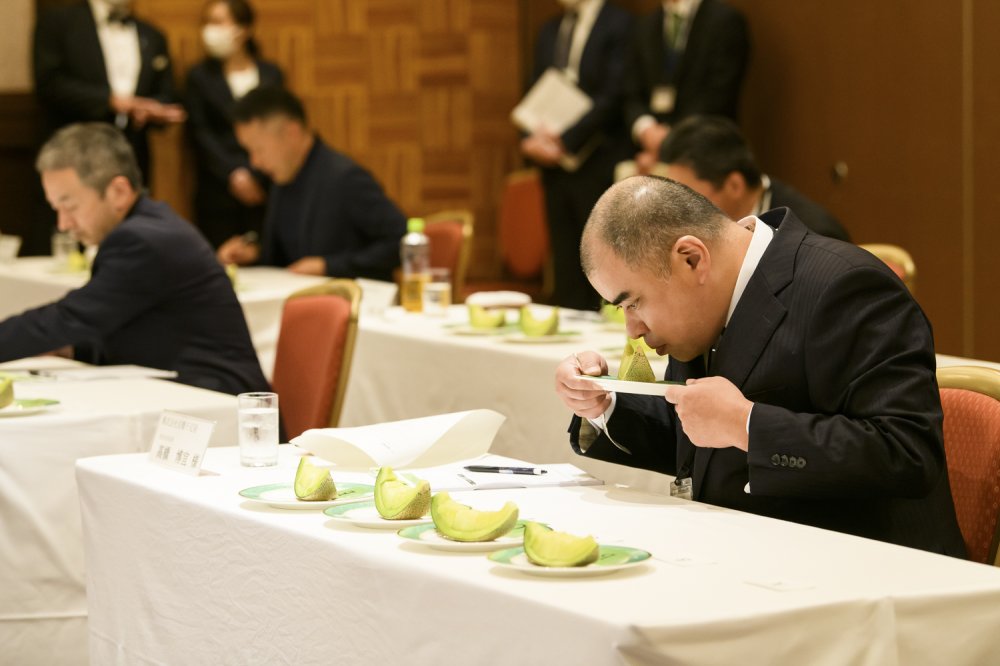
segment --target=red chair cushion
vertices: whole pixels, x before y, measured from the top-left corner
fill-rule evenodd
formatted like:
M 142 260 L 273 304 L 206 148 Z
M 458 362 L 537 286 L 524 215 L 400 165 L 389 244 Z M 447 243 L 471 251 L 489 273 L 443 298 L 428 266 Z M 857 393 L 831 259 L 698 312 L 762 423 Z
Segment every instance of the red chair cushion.
M 549 250 L 549 241 L 543 192 L 540 180 L 537 176 L 530 178 L 519 178 L 507 182 L 503 194 L 498 222 L 501 253 L 506 267 L 512 276 L 519 279 L 535 278 L 543 273 Z

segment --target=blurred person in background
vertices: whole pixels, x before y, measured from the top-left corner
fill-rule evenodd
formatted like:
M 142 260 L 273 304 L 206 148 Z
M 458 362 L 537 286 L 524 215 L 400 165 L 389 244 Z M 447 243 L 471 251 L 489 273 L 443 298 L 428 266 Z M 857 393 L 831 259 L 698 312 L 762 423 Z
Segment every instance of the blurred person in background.
M 251 169 L 247 152 L 238 144 L 233 127 L 232 110 L 237 100 L 261 85 L 283 85 L 284 77 L 278 65 L 260 58 L 259 48 L 253 37 L 255 12 L 247 0 L 209 0 L 203 7 L 201 36 L 207 57 L 188 71 L 185 99 L 190 132 L 196 155 L 197 176 L 194 203 L 194 220 L 214 248 L 236 235 L 261 233 L 268 180 L 264 175 Z
M 623 98 L 622 83 L 631 16 L 613 3 L 600 0 L 560 0 L 565 12 L 542 25 L 536 44 L 532 85 L 551 67 L 561 71 L 594 102 L 592 109 L 559 136 L 540 128 L 520 141 L 522 154 L 541 167 L 547 218 L 554 268 L 554 304 L 577 309 L 595 309 L 600 299 L 590 285 L 580 265 L 579 246 L 583 229 L 592 208 L 602 193 L 612 184 L 615 165 L 631 153 L 627 131 L 622 121 Z
M 749 145 L 734 122 L 721 116 L 693 116 L 675 125 L 661 147 L 660 162 L 666 165 L 665 176 L 687 186 L 706 197 L 732 219 L 739 220 L 751 215 L 758 215 L 775 208 L 788 207 L 809 229 L 818 234 L 850 242 L 850 237 L 846 230 L 828 211 L 787 184 L 762 172 Z

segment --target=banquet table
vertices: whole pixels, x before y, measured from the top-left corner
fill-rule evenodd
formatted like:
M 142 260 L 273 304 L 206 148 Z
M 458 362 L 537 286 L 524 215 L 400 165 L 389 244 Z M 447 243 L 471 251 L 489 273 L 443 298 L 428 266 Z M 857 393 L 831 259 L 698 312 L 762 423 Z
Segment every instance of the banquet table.
M 547 578 L 500 567 L 480 553 L 439 552 L 382 530 L 348 526 L 317 511 L 289 511 L 248 503 L 237 492 L 252 485 L 292 480 L 299 451 L 283 446 L 277 469 L 242 470 L 235 448 L 210 449 L 201 477 L 187 477 L 153 466 L 140 454 L 81 459 L 77 471 L 88 567 L 90 654 L 92 664 L 387 664 L 769 664 L 952 665 L 1000 663 L 1000 569 L 910 549 L 668 497 L 609 486 L 469 491 L 454 496 L 481 508 L 495 508 L 508 499 L 519 504 L 520 515 L 575 534 L 593 534 L 602 544 L 631 546 L 652 552 L 650 561 L 599 577 Z
M 236 289 L 259 360 L 266 376 L 271 378 L 283 304 L 288 295 L 296 291 L 322 283 L 327 277 L 299 275 L 280 268 L 256 266 L 238 269 Z M 87 271 L 70 272 L 55 269 L 52 257 L 24 257 L 7 264 L 0 263 L 0 320 L 28 309 L 56 301 L 71 290 L 83 286 L 90 277 Z
M 231 445 L 237 441 L 236 397 L 157 379 L 140 378 L 81 381 L 29 379 L 15 381 L 15 397 L 58 399 L 59 404 L 41 413 L 0 417 L 0 639 L 0 664 L 86 664 L 86 608 L 84 555 L 74 471 L 76 459 L 95 455 L 149 451 L 161 411 L 167 409 L 216 422 L 211 445 Z M 0 371 L 80 365 L 63 359 L 38 358 L 0 364 Z

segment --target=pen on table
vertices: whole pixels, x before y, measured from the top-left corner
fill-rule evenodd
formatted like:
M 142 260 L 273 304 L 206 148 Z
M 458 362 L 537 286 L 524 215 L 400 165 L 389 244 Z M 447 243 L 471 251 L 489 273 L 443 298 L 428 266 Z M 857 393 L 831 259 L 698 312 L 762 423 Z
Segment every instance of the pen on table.
M 477 465 L 471 465 L 463 467 L 468 471 L 486 473 L 514 474 L 533 475 L 539 475 L 546 474 L 548 470 L 530 467 L 517 467 L 499 466 Z

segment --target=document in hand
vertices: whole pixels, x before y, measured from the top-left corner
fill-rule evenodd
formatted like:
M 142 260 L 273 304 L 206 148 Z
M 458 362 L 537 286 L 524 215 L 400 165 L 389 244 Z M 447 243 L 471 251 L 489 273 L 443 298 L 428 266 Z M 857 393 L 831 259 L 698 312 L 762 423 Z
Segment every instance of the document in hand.
M 394 467 L 431 467 L 476 457 L 487 452 L 499 428 L 506 417 L 492 410 L 481 409 L 357 427 L 341 428 L 311 429 L 292 439 L 292 443 L 341 468 L 367 469 L 371 467 L 387 465 Z
M 539 79 L 518 105 L 512 111 L 511 118 L 515 125 L 523 131 L 531 133 L 543 127 L 552 133 L 559 135 L 580 120 L 592 107 L 593 103 L 589 96 L 584 93 L 562 72 L 550 67 Z

